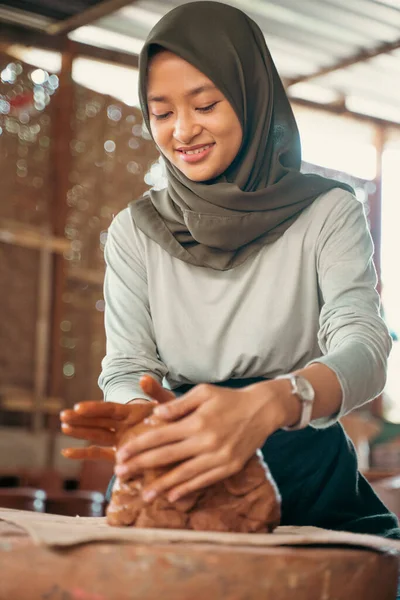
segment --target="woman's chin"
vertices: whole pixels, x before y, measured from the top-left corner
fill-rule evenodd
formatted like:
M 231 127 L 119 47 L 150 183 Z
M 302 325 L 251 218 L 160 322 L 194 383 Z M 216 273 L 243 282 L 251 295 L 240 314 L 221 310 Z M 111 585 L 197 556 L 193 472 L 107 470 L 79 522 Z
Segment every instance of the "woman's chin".
M 203 169 L 197 168 L 199 169 L 194 168 L 182 169 L 181 165 L 178 167 L 183 174 L 190 180 L 197 183 L 208 183 L 216 179 L 221 173 L 221 171 L 217 169 Z

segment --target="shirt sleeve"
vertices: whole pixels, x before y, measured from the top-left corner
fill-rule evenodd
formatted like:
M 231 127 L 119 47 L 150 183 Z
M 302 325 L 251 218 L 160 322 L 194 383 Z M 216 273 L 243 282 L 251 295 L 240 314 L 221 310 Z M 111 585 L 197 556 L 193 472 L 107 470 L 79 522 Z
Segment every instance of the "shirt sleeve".
M 342 389 L 342 404 L 338 413 L 330 417 L 314 420 L 311 424 L 316 427 L 327 427 L 355 408 L 362 405 L 380 394 L 386 384 L 387 361 L 392 342 L 387 328 L 380 314 L 380 298 L 376 290 L 377 278 L 373 260 L 373 246 L 363 206 L 354 196 L 346 193 L 331 211 L 320 232 L 317 243 L 317 261 L 318 281 L 322 299 L 318 339 L 323 356 L 308 363 L 322 362 L 336 373 Z
M 148 297 L 146 268 L 140 246 L 140 241 L 127 208 L 117 215 L 109 228 L 105 250 L 106 271 L 104 286 L 106 346 L 106 355 L 102 362 L 102 371 L 98 382 L 106 401 L 126 403 L 135 398 L 151 399 L 141 390 L 139 383 L 141 375 L 150 374 L 161 383 L 167 369 L 158 357 Z

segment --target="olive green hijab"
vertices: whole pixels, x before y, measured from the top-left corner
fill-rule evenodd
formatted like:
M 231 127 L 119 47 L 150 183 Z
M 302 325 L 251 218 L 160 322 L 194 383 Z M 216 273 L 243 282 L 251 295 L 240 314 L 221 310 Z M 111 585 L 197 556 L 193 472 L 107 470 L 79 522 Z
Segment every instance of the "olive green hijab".
M 176 54 L 205 74 L 224 94 L 237 114 L 243 130 L 243 142 L 236 159 L 222 175 L 212 181 L 201 183 L 191 181 L 165 158 L 168 182 L 167 188 L 160 190 L 152 189 L 147 195 L 130 204 L 131 214 L 138 228 L 174 257 L 191 264 L 221 270 L 231 269 L 241 264 L 261 247 L 278 239 L 305 209 L 321 194 L 335 187 L 352 190 L 345 184 L 315 175 L 300 174 L 301 152 L 298 130 L 290 105 L 260 29 L 247 15 L 235 8 L 218 2 L 202 1 L 185 4 L 174 9 L 163 17 L 151 31 L 141 52 L 139 63 L 139 92 L 144 121 L 151 132 L 146 94 L 147 69 L 153 46 L 160 46 Z

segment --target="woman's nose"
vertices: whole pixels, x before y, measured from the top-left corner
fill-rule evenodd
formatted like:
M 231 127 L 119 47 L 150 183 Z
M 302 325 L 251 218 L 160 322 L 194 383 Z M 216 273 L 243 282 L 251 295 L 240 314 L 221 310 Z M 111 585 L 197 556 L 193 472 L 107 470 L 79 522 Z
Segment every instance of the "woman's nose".
M 174 138 L 178 141 L 184 144 L 187 144 L 195 137 L 201 132 L 201 126 L 192 119 L 188 118 L 180 118 L 175 122 L 174 133 Z

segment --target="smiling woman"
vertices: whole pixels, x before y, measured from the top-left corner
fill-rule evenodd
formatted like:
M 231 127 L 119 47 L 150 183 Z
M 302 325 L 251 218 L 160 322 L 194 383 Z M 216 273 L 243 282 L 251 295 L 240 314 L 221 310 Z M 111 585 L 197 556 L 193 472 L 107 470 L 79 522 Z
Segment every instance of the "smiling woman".
M 106 401 L 115 406 L 152 400 L 161 403 L 153 412 L 163 424 L 156 430 L 138 435 L 118 448 L 115 475 L 127 480 L 162 467 L 165 471 L 141 490 L 142 501 L 151 503 L 162 497 L 171 503 L 240 472 L 257 449 L 261 448 L 282 496 L 282 524 L 316 526 L 400 538 L 396 517 L 382 504 L 357 469 L 355 453 L 338 421 L 343 415 L 378 395 L 384 386 L 391 339 L 380 316 L 372 246 L 363 207 L 345 183 L 300 172 L 301 156 L 299 135 L 291 107 L 259 27 L 242 12 L 222 2 L 186 2 L 163 17 L 148 36 L 139 60 L 139 92 L 144 121 L 161 153 L 166 168 L 167 186 L 134 201 L 112 221 L 105 251 L 107 266 L 105 284 L 107 351 L 100 380 Z M 116 420 L 88 420 L 80 428 L 69 414 L 63 424 L 71 435 L 91 440 L 115 440 Z M 140 384 L 144 375 L 151 375 L 154 384 L 149 391 Z
M 239 151 L 243 138 L 241 125 L 231 105 L 219 89 L 197 69 L 185 60 L 170 52 L 159 49 L 149 61 L 148 78 L 148 91 L 147 100 L 149 108 L 151 131 L 155 142 L 163 155 L 192 181 L 203 182 L 214 179 L 223 173 L 232 163 Z M 185 84 L 178 87 L 175 82 L 181 79 Z

